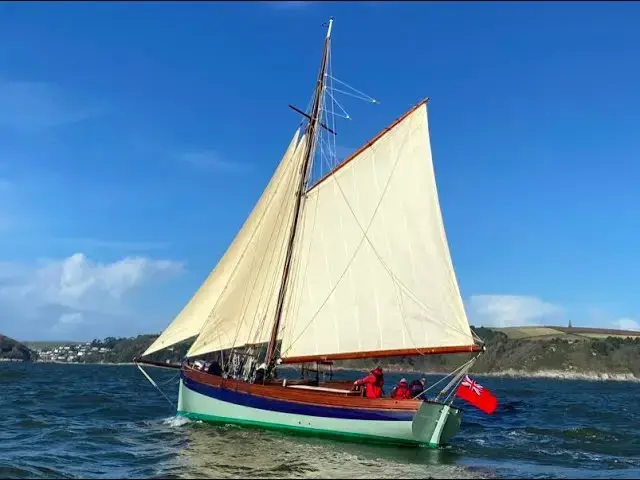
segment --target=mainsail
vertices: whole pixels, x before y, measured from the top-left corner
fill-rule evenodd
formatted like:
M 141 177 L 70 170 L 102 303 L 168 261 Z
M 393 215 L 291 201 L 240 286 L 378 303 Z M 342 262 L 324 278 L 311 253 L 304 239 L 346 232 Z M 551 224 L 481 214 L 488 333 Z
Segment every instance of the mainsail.
M 285 178 L 290 176 L 294 154 L 298 146 L 299 128 L 295 133 L 283 157 L 272 178 L 249 216 L 224 255 L 205 281 L 187 304 L 172 322 L 142 355 L 147 355 L 195 336 L 200 333 L 230 281 L 242 258 L 251 253 L 247 253 L 248 248 L 259 232 L 264 232 L 263 224 L 270 222 L 264 218 L 268 211 L 273 212 L 273 203 L 280 201 L 275 198 L 279 192 L 283 192 L 283 185 Z M 233 331 L 234 325 L 227 325 L 227 331 Z
M 281 356 L 284 362 L 296 363 L 305 361 L 472 351 L 476 349 L 455 276 L 442 220 L 433 168 L 429 138 L 426 102 L 422 102 L 381 135 L 308 191 L 304 206 L 302 229 L 297 242 L 281 333 L 283 338 Z

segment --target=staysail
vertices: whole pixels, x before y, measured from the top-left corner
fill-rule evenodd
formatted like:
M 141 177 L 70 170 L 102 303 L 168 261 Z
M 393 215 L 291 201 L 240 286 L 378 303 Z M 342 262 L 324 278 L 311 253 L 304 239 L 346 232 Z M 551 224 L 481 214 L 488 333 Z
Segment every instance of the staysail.
M 430 149 L 426 102 L 422 102 L 353 157 L 308 191 L 305 201 L 301 231 L 298 237 L 282 326 L 282 360 L 287 363 L 322 360 L 470 351 L 476 350 L 453 268 L 440 209 Z
M 280 173 L 281 177 L 274 187 L 273 195 L 259 224 L 255 227 L 253 236 L 228 281 L 201 332 L 187 354 L 190 357 L 230 348 L 267 342 L 270 336 L 283 274 L 286 250 L 286 240 L 290 234 L 296 205 L 297 187 L 301 183 L 302 166 L 307 146 L 307 137 L 303 136 L 290 160 Z
M 285 153 L 272 178 L 249 216 L 224 255 L 205 281 L 187 304 L 171 323 L 142 355 L 147 355 L 195 336 L 200 333 L 230 280 L 243 256 L 246 255 L 247 248 L 255 237 L 257 232 L 265 222 L 264 218 L 268 210 L 274 211 L 270 206 L 274 203 L 277 192 L 282 192 L 284 178 L 290 175 L 291 169 L 291 161 L 297 148 L 300 131 L 299 128 L 295 133 Z

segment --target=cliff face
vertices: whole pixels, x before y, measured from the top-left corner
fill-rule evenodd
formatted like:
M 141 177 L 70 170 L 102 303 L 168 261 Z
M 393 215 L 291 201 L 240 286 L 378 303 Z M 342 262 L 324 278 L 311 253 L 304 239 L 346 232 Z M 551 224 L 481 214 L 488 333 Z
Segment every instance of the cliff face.
M 0 359 L 4 359 L 28 361 L 34 360 L 35 355 L 24 345 L 10 338 L 0 334 Z

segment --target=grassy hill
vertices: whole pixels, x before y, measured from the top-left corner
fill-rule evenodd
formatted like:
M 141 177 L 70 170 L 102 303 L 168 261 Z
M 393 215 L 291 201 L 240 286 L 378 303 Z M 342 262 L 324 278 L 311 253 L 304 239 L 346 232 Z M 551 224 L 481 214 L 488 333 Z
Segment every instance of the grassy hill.
M 48 349 L 60 347 L 64 346 L 77 345 L 84 343 L 85 342 L 59 340 L 61 341 L 26 341 L 22 342 L 25 346 L 32 350 L 41 349 Z
M 473 370 L 478 373 L 498 373 L 512 371 L 531 373 L 554 371 L 588 374 L 631 375 L 640 378 L 640 332 L 584 328 L 544 327 L 524 327 L 492 328 L 476 327 L 475 331 L 486 343 L 487 350 L 474 365 Z M 440 356 L 404 357 L 375 360 L 358 360 L 341 362 L 340 366 L 352 368 L 368 368 L 375 364 L 379 364 L 386 368 L 430 372 L 449 372 L 472 357 L 471 353 Z
M 557 338 L 579 340 L 583 340 L 612 337 L 615 338 L 635 338 L 640 337 L 640 331 L 576 327 L 562 327 L 540 326 L 527 326 L 525 327 L 514 327 L 496 328 L 492 330 L 504 333 L 510 339 L 546 340 L 547 341 Z

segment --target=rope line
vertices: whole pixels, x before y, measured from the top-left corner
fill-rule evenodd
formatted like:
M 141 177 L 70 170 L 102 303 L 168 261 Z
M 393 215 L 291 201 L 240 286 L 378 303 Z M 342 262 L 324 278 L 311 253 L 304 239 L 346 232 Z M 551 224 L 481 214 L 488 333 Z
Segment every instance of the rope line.
M 170 399 L 169 398 L 156 383 L 138 363 L 135 364 L 138 368 L 153 386 L 160 392 L 173 408 L 177 408 L 174 402 Z

